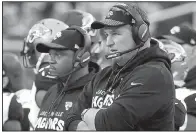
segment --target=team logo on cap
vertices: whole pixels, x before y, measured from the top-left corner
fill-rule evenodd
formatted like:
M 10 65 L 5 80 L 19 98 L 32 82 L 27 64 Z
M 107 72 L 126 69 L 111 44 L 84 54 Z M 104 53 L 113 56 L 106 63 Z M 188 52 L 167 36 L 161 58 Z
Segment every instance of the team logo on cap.
M 61 37 L 62 35 L 62 33 L 61 32 L 57 32 L 54 38 L 53 39 L 53 40 L 57 40 L 56 39 Z
M 172 33 L 170 34 L 175 34 L 180 32 L 180 27 L 178 26 L 173 27 L 170 31 Z
M 109 11 L 108 15 L 107 16 L 108 18 L 113 15 L 113 11 Z

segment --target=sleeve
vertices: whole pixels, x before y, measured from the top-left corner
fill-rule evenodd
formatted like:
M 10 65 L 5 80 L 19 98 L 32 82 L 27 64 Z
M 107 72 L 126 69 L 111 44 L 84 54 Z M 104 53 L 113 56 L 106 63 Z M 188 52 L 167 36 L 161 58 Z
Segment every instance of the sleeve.
M 24 112 L 22 106 L 17 100 L 17 99 L 16 95 L 14 95 L 11 101 L 9 109 L 9 117 L 8 115 L 10 121 L 11 120 L 15 120 L 22 121 L 22 120 L 24 116 Z
M 175 119 L 174 117 L 175 121 L 175 126 L 176 130 L 179 130 L 182 125 L 184 124 L 185 120 L 186 113 L 186 109 L 182 102 L 180 100 L 176 99 L 175 100 Z
M 135 124 L 136 126 L 139 122 L 147 120 L 153 116 L 155 112 L 157 112 L 163 105 L 164 104 L 168 103 L 167 96 L 171 96 L 172 95 L 171 91 L 167 91 L 170 89 L 171 90 L 172 79 L 170 78 L 171 81 L 169 82 L 159 69 L 145 68 L 147 69 L 141 69 L 138 73 L 133 76 L 126 82 L 120 95 L 116 100 L 114 100 L 113 104 L 106 109 L 102 109 L 98 111 L 95 117 L 95 127 L 97 131 L 109 131 L 113 130 L 115 131 L 132 130 L 130 129 L 135 130 L 136 129 Z M 171 87 L 168 89 L 166 88 Z M 170 84 L 169 86 L 167 85 Z M 173 87 L 174 89 L 174 84 Z
M 29 108 L 25 108 L 23 109 L 24 111 L 24 116 L 21 122 L 22 130 L 23 131 L 29 131 L 30 129 L 30 122 L 28 118 L 28 117 L 30 110 Z
M 84 88 L 82 92 L 80 94 L 78 98 L 76 103 L 71 107 L 69 111 L 65 121 L 66 121 L 65 126 L 65 130 L 76 130 L 72 127 L 68 127 L 72 125 L 73 126 L 75 127 L 80 122 L 81 118 L 81 114 L 83 110 L 91 107 L 93 87 L 93 83 L 95 79 L 95 76 Z M 73 124 L 70 125 L 70 123 L 71 123 Z
M 21 123 L 17 120 L 9 120 L 7 121 L 6 121 L 2 128 L 2 131 L 22 131 Z

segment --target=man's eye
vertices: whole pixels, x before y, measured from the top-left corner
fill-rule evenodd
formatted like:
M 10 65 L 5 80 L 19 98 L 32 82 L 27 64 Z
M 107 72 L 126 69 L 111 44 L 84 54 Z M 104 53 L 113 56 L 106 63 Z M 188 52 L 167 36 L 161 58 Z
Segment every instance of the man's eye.
M 61 54 L 59 53 L 56 54 L 57 57 L 61 57 Z
M 120 35 L 118 33 L 114 32 L 113 31 L 112 35 Z
M 104 34 L 107 38 L 108 37 L 108 33 L 104 32 Z

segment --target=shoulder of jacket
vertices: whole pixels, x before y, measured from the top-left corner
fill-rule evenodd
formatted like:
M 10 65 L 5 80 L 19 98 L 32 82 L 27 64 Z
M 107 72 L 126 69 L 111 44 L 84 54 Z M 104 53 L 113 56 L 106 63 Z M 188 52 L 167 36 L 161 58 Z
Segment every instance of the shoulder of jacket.
M 45 99 L 49 97 L 49 95 L 55 91 L 58 91 L 56 90 L 57 88 L 57 84 L 56 84 L 52 86 L 51 86 L 45 95 L 43 101 L 45 101 Z
M 162 69 L 162 67 L 161 66 L 156 64 L 152 62 L 153 63 L 150 62 L 145 64 L 144 64 L 135 68 L 133 71 L 135 73 L 143 73 L 143 75 L 148 74 L 153 75 L 157 75 L 155 74 L 161 73 Z

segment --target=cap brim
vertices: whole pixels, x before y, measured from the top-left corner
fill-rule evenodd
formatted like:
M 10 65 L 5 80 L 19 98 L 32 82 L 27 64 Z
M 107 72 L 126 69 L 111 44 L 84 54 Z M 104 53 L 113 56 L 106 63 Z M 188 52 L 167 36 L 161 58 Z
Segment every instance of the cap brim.
M 118 21 L 117 21 L 110 19 L 106 19 L 103 21 L 95 21 L 91 24 L 91 28 L 94 29 L 100 29 L 106 27 L 115 27 L 125 25 L 125 23 Z
M 48 52 L 52 49 L 65 49 L 67 48 L 63 46 L 55 43 L 38 43 L 36 47 L 37 51 L 43 53 L 50 53 Z
M 168 39 L 180 44 L 184 43 L 184 41 L 179 38 L 175 37 L 177 36 L 167 35 L 163 35 L 164 38 Z

